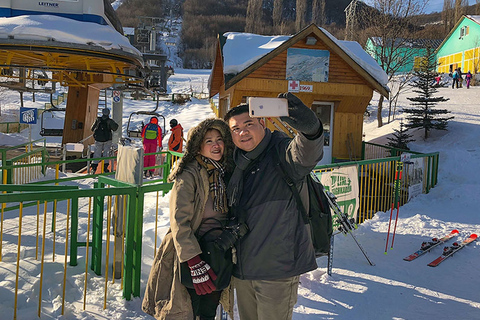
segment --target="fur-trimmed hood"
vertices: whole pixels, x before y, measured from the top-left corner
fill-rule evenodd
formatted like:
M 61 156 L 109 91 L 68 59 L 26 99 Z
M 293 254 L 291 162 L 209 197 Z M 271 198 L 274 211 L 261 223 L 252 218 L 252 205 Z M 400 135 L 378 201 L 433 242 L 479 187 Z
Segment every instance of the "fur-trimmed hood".
M 195 157 L 199 154 L 204 137 L 207 131 L 211 129 L 215 129 L 219 131 L 224 141 L 224 153 L 220 162 L 224 167 L 226 172 L 228 173 L 232 172 L 234 167 L 233 156 L 234 144 L 231 135 L 230 129 L 226 122 L 221 119 L 211 118 L 203 121 L 189 130 L 187 139 L 185 152 L 178 165 L 171 173 L 168 178 L 170 182 L 174 181 L 177 175 L 182 172 L 186 164 L 191 161 L 195 161 Z

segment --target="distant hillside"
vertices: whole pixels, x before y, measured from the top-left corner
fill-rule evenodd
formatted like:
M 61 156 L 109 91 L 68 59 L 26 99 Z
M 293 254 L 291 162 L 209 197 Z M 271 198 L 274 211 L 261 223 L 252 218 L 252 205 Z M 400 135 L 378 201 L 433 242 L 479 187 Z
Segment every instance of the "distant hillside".
M 283 0 L 283 8 L 280 21 L 273 21 L 273 8 L 274 0 L 157 0 L 124 0 L 116 11 L 124 27 L 137 27 L 140 16 L 159 17 L 171 16 L 182 18 L 183 22 L 179 51 L 185 68 L 211 68 L 215 54 L 215 48 L 217 35 L 230 31 L 245 32 L 247 23 L 246 19 L 249 2 L 261 1 L 261 13 L 255 21 L 256 33 L 268 35 L 291 34 L 296 33 L 295 18 L 297 0 Z M 311 8 L 306 11 L 306 23 L 314 22 L 326 29 L 338 38 L 343 39 L 346 18 L 344 10 L 352 0 L 325 0 L 324 21 L 322 25 L 318 22 L 311 20 Z M 433 13 L 419 16 L 416 23 L 425 27 L 419 32 L 418 36 L 426 38 L 441 38 L 448 32 L 442 23 L 442 13 Z M 474 5 L 467 8 L 467 14 L 475 14 Z M 307 5 L 311 6 L 313 0 L 307 0 Z

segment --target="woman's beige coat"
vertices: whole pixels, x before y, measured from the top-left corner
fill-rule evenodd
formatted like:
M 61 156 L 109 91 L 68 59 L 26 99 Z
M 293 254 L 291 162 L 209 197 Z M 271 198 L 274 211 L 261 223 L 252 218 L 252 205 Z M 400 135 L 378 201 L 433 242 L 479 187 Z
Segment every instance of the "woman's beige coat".
M 158 319 L 193 320 L 193 314 L 190 297 L 187 290 L 180 282 L 179 273 L 180 264 L 202 253 L 194 233 L 200 226 L 209 192 L 208 177 L 207 171 L 196 161 L 191 161 L 184 168 L 181 173 L 177 175 L 171 194 L 170 203 L 170 217 L 171 227 L 163 239 L 152 266 L 149 277 L 142 306 L 144 311 Z M 221 302 L 225 310 L 233 317 L 233 287 L 229 286 L 222 294 Z

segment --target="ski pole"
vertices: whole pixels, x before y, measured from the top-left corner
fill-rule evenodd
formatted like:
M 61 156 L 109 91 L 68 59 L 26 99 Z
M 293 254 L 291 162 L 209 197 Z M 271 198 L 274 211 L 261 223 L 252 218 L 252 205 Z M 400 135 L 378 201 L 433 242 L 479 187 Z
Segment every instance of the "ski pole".
M 394 206 L 394 202 L 392 202 L 390 215 L 388 227 L 386 242 L 385 252 L 383 253 L 387 254 L 388 245 L 389 239 L 390 228 L 392 217 Z
M 395 174 L 394 191 L 394 198 L 392 202 L 390 215 L 388 228 L 387 235 L 385 251 L 384 253 L 387 254 L 389 238 L 391 224 L 392 218 L 395 202 L 397 198 L 397 183 L 399 171 L 398 172 L 399 167 L 399 163 L 400 162 L 396 161 L 396 170 Z
M 337 221 L 341 224 L 340 231 L 346 235 L 349 234 L 352 238 L 368 262 L 372 266 L 376 265 L 369 259 L 367 254 L 363 248 L 357 240 L 353 233 L 353 231 L 356 227 L 354 223 L 352 223 L 348 217 L 349 216 L 342 211 L 336 200 L 336 196 L 334 194 L 323 189 L 324 194 L 325 194 L 328 201 L 330 207 L 338 217 Z M 332 239 L 333 241 L 333 236 Z
M 399 214 L 399 209 L 400 195 L 399 195 L 403 169 L 403 162 L 399 162 L 398 164 L 400 168 L 399 169 L 399 177 L 397 181 L 396 182 L 396 200 L 397 209 L 394 227 L 392 238 L 391 250 L 392 248 L 393 250 L 394 241 L 396 232 L 396 228 Z

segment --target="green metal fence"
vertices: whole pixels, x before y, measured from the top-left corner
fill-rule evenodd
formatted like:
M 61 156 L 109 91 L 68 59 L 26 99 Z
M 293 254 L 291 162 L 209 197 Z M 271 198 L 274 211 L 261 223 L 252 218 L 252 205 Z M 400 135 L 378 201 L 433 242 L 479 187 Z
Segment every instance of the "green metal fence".
M 0 132 L 5 133 L 19 133 L 24 129 L 28 128 L 28 124 L 21 124 L 18 122 L 0 122 Z
M 85 248 L 85 252 L 82 256 L 88 266 L 88 258 L 91 251 L 91 260 L 90 267 L 96 274 L 105 276 L 105 296 L 107 291 L 108 270 L 110 265 L 109 256 L 111 225 L 111 220 L 120 217 L 124 217 L 124 226 L 121 239 L 122 254 L 122 283 L 123 297 L 128 300 L 140 296 L 144 195 L 150 192 L 165 193 L 171 189 L 172 184 L 159 181 L 141 186 L 122 182 L 106 176 L 98 176 L 98 181 L 93 189 L 86 189 L 82 190 L 75 186 L 1 185 L 0 190 L 1 217 L 0 242 L 0 262 L 2 254 L 4 213 L 10 211 L 19 212 L 18 231 L 12 231 L 16 227 L 9 226 L 10 233 L 17 234 L 20 243 L 22 214 L 26 208 L 44 203 L 45 213 L 43 220 L 46 226 L 47 214 L 47 204 L 53 204 L 51 213 L 53 238 L 53 251 L 55 257 L 55 233 L 62 233 L 65 237 L 65 249 L 70 241 L 69 265 L 78 266 L 78 253 Z M 56 205 L 62 201 L 69 201 L 67 212 L 61 212 L 67 217 L 66 224 L 60 225 L 57 218 L 58 209 Z M 88 221 L 87 234 L 78 235 L 80 215 Z M 126 204 L 124 212 L 118 211 L 118 206 L 113 204 L 123 196 Z M 43 248 L 40 262 L 37 255 L 35 259 L 41 266 L 43 276 L 44 252 Z M 17 266 L 28 257 L 17 255 Z M 45 226 L 41 245 L 45 246 Z M 93 198 L 93 206 L 86 207 L 85 203 L 91 203 Z M 37 212 L 37 233 L 40 219 Z M 85 274 L 85 284 L 88 278 L 87 270 Z M 71 227 L 67 221 L 71 215 Z M 64 287 L 70 284 L 64 282 Z M 35 263 L 29 259 L 29 263 Z M 87 285 L 84 290 L 86 294 Z
M 122 253 L 122 268 L 123 298 L 139 297 L 140 293 L 144 199 L 146 193 L 155 192 L 164 194 L 171 189 L 172 184 L 165 181 L 175 162 L 182 154 L 167 152 L 160 153 L 164 159 L 163 163 L 154 167 L 162 170 L 163 178 L 146 182 L 142 187 L 115 180 L 112 176 L 115 172 L 96 174 L 74 174 L 60 177 L 60 167 L 64 164 L 96 160 L 88 159 L 65 160 L 48 162 L 45 147 L 40 155 L 30 152 L 7 159 L 7 149 L 0 150 L 2 157 L 3 184 L 0 188 L 0 204 L 2 204 L 2 230 L 0 230 L 0 260 L 2 243 L 1 236 L 3 228 L 3 213 L 37 205 L 42 202 L 54 204 L 52 215 L 52 230 L 55 230 L 56 202 L 67 200 L 71 202 L 71 234 L 66 233 L 70 241 L 69 265 L 78 265 L 78 253 L 85 249 L 84 259 L 88 259 L 90 247 L 91 253 L 90 269 L 99 275 L 104 274 L 108 278 L 108 268 L 102 271 L 102 265 L 107 266 L 109 254 L 103 254 L 104 247 L 108 251 L 110 239 L 109 235 L 111 231 L 112 220 L 124 216 L 124 230 L 121 245 L 124 249 Z M 359 200 L 358 223 L 371 218 L 376 212 L 389 210 L 394 199 L 394 192 L 396 163 L 402 160 L 399 154 L 405 151 L 372 144 L 365 144 L 364 151 L 365 158 L 376 154 L 395 155 L 383 158 L 333 164 L 316 167 L 316 171 L 334 171 L 346 166 L 355 166 L 358 172 Z M 409 161 L 404 163 L 404 170 L 414 174 L 404 174 L 400 182 L 400 205 L 406 203 L 411 195 L 411 186 L 421 184 L 421 192 L 426 193 L 437 184 L 439 153 L 424 154 L 412 153 Z M 15 172 L 20 172 L 25 168 L 34 168 L 44 176 L 48 168 L 52 168 L 55 173 L 54 179 L 45 179 L 22 185 L 12 185 L 15 181 Z M 94 188 L 81 190 L 76 187 L 66 186 L 69 182 L 87 178 L 97 178 Z M 88 222 L 87 230 L 92 232 L 91 239 L 88 233 L 79 235 L 79 215 Z M 22 162 L 18 159 L 33 159 L 43 159 L 34 163 Z M 124 212 L 120 213 L 118 204 L 124 202 Z M 116 157 L 99 158 L 100 161 L 111 161 Z

